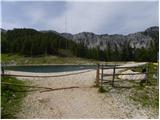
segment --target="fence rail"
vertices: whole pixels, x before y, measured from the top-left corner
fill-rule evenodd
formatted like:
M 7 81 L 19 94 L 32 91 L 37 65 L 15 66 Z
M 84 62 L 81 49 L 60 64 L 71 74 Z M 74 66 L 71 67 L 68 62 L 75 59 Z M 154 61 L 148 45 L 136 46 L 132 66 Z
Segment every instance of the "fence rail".
M 114 75 L 134 75 L 143 74 L 145 73 L 117 73 Z M 103 76 L 113 76 L 113 74 L 103 74 Z M 146 74 L 154 74 L 156 72 L 151 72 L 147 73 L 146 71 Z M 100 74 L 101 74 L 101 73 L 100 72 Z
M 41 76 L 33 75 L 20 75 L 12 74 L 8 74 L 2 73 L 1 76 L 7 76 L 20 77 L 37 77 L 41 78 L 54 77 L 62 77 L 67 76 L 80 74 L 89 72 L 95 70 L 93 69 L 89 70 L 88 70 L 80 72 L 70 73 L 66 74 L 54 75 L 39 75 Z
M 117 66 L 117 65 L 109 67 L 108 66 L 100 65 L 98 63 L 97 69 L 96 82 L 97 86 L 103 86 L 103 83 L 112 82 L 112 85 L 114 88 L 115 76 L 120 75 L 144 75 L 145 73 L 146 77 L 146 83 L 150 82 L 149 81 L 148 76 L 149 78 L 149 74 L 155 74 L 155 72 L 150 72 L 150 68 L 149 64 L 151 63 L 147 63 L 147 65 L 144 64 L 136 66 L 125 66 L 127 67 L 123 66 Z M 141 73 L 143 72 L 131 73 L 116 73 L 117 68 L 118 69 L 120 70 L 121 69 L 125 69 L 123 70 L 127 69 L 131 68 L 129 69 L 134 68 L 140 68 L 144 69 L 145 67 L 146 71 L 147 72 Z M 105 72 L 103 71 L 109 69 L 114 71 L 111 73 L 103 73 Z M 112 76 L 112 80 L 107 80 L 103 78 L 107 76 Z M 122 81 L 121 79 L 120 81 Z M 126 81 L 125 79 L 124 81 Z
M 116 67 L 116 69 L 122 69 L 126 68 L 124 69 L 131 68 L 139 68 L 143 66 L 144 65 L 136 66 L 125 66 L 127 67 L 123 66 L 117 66 L 117 65 L 109 67 L 109 66 L 100 65 L 100 68 L 104 67 L 102 68 L 105 69 L 114 69 L 112 68 Z

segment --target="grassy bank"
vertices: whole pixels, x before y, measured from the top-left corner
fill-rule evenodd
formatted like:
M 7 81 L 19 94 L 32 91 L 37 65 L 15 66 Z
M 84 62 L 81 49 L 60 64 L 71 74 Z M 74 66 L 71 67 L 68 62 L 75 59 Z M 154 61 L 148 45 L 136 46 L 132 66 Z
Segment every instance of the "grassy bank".
M 21 104 L 23 99 L 26 95 L 26 88 L 17 86 L 7 85 L 1 84 L 1 118 L 5 119 L 16 118 L 16 113 L 18 113 L 21 109 L 21 105 L 23 104 Z M 23 85 L 27 83 L 26 82 L 19 80 L 15 79 L 17 78 L 9 77 L 2 77 L 1 80 L 3 82 L 5 82 L 13 84 L 19 84 Z
M 48 56 L 31 57 L 27 57 L 18 55 L 8 54 L 2 54 L 1 57 L 2 63 L 11 64 L 21 65 L 34 64 L 95 64 L 99 62 L 95 60 L 81 58 L 73 57 L 67 57 L 51 56 L 48 55 Z
M 14 54 L 1 54 L 1 59 L 2 63 L 14 65 L 37 65 L 41 64 L 39 65 L 45 64 L 43 65 L 48 64 L 72 64 L 83 65 L 98 64 L 98 63 L 103 64 L 115 64 L 119 65 L 127 63 L 125 62 L 120 61 L 112 62 L 114 61 L 110 62 L 101 61 L 90 59 L 81 58 L 75 57 L 68 57 L 52 56 L 48 55 L 46 56 L 32 57 L 28 57 L 20 55 Z
M 140 103 L 143 106 L 150 106 L 154 108 L 157 108 L 158 110 L 159 104 L 159 90 L 156 88 L 158 87 L 157 84 L 157 79 L 154 77 L 152 76 L 156 76 L 157 69 L 158 65 L 157 63 L 150 63 L 149 66 L 149 72 L 151 72 L 155 73 L 155 75 L 153 74 L 149 74 L 148 79 L 148 83 L 144 83 L 142 86 L 138 85 L 135 86 L 133 90 L 132 88 L 131 94 L 132 93 L 130 96 L 130 98 L 136 102 Z M 137 68 L 137 69 L 134 70 L 140 72 L 141 72 L 141 69 Z M 147 68 L 148 67 L 147 65 L 143 66 Z

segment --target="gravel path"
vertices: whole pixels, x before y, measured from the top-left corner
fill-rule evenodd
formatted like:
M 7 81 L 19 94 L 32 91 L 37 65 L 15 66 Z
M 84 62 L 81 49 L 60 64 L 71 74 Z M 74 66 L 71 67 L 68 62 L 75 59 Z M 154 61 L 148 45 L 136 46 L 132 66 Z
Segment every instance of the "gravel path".
M 31 118 L 29 119 L 36 118 L 71 118 L 69 119 L 76 118 L 130 118 L 150 118 L 149 114 L 148 116 L 148 111 L 141 109 L 129 102 L 126 102 L 125 96 L 118 94 L 114 89 L 109 93 L 104 94 L 98 92 L 98 88 L 94 87 L 93 87 L 95 83 L 96 71 L 94 70 L 92 71 L 80 74 L 69 76 L 53 78 L 20 78 L 22 79 L 30 81 L 32 85 L 36 85 L 40 86 L 56 88 L 61 87 L 65 87 L 78 86 L 82 88 L 75 88 L 67 90 L 52 91 L 46 92 L 31 92 L 26 96 L 22 105 L 22 109 L 20 113 L 16 114 L 18 118 L 27 118 L 25 119 Z M 107 71 L 112 73 L 112 70 Z M 61 74 L 59 73 L 54 73 L 57 74 Z M 9 72 L 12 73 L 14 72 Z
M 94 69 L 94 71 L 87 73 L 80 74 L 80 75 L 56 78 L 40 79 L 32 79 L 32 84 L 36 85 L 41 86 L 56 88 L 60 87 L 79 86 L 83 88 L 78 88 L 67 90 L 54 91 L 39 93 L 41 92 L 37 92 L 31 93 L 25 98 L 22 111 L 18 114 L 18 118 L 125 118 L 125 115 L 119 111 L 119 110 L 115 104 L 113 104 L 113 98 L 109 96 L 108 97 L 104 94 L 99 93 L 97 88 L 93 87 L 95 78 L 95 74 L 96 72 Z M 31 81 L 31 78 L 27 79 Z

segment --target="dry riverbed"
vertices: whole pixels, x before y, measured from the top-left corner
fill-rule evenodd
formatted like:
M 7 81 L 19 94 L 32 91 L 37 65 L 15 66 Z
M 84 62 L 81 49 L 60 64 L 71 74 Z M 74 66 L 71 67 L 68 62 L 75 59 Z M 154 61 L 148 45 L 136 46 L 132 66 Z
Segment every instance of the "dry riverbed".
M 76 88 L 65 90 L 50 91 L 44 92 L 37 91 L 33 92 L 29 92 L 27 96 L 26 96 L 22 105 L 22 109 L 20 113 L 16 114 L 18 118 L 54 118 L 158 118 L 158 113 L 156 113 L 153 109 L 149 108 L 142 108 L 141 106 L 133 104 L 128 98 L 129 91 L 125 90 L 123 91 L 125 92 L 118 93 L 119 90 L 113 89 L 109 92 L 105 93 L 100 93 L 98 92 L 98 88 L 94 87 L 95 83 L 96 72 L 97 71 L 93 70 L 92 71 L 75 75 L 59 77 L 39 78 L 18 78 L 20 79 L 27 80 L 32 85 L 54 88 L 69 87 L 74 86 L 78 86 L 81 88 Z M 10 73 L 21 74 L 25 74 L 29 75 L 25 72 L 21 73 L 10 71 Z M 62 74 L 60 73 L 52 73 L 52 75 Z M 65 72 L 67 73 L 62 73 L 64 74 L 69 73 L 71 72 Z

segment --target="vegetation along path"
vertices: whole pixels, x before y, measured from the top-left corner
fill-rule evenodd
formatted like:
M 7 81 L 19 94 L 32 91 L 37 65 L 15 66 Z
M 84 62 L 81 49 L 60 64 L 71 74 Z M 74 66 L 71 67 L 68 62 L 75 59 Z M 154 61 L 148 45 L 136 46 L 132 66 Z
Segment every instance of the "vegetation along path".
M 45 87 L 56 88 L 76 86 L 79 86 L 79 88 L 76 88 L 53 91 L 52 90 L 48 91 L 41 90 L 33 92 L 29 92 L 27 96 L 25 98 L 22 105 L 22 109 L 17 115 L 18 118 L 157 118 L 159 113 L 150 107 L 144 108 L 139 105 L 134 104 L 133 102 L 129 100 L 127 96 L 129 94 L 126 89 L 120 93 L 119 90 L 113 89 L 109 92 L 105 93 L 99 93 L 98 88 L 94 87 L 95 81 L 96 71 L 94 70 L 92 71 L 80 74 L 69 76 L 56 77 L 44 78 L 20 78 L 20 79 L 29 81 L 32 85 L 40 86 Z M 129 65 L 124 65 L 126 66 L 130 66 L 134 64 L 127 64 Z M 109 73 L 113 70 L 108 70 Z M 28 74 L 24 72 L 23 72 L 23 74 Z M 51 73 L 54 74 L 59 74 L 57 73 Z M 71 72 L 66 72 L 69 73 Z

